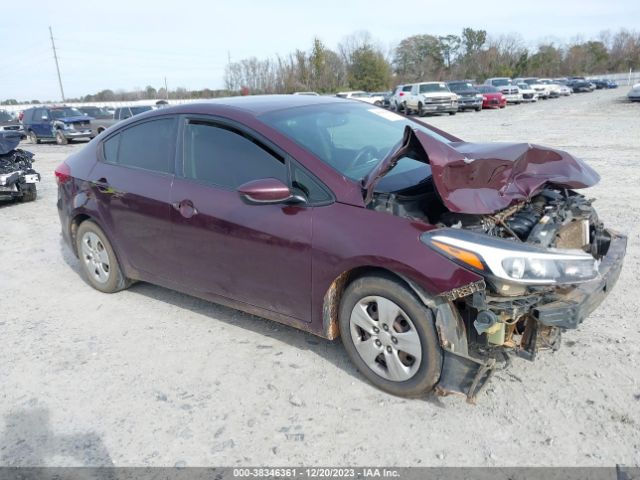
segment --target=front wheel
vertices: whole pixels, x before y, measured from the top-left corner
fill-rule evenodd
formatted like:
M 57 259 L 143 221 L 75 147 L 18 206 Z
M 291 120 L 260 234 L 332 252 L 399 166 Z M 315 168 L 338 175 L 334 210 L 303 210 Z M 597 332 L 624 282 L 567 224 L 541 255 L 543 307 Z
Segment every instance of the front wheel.
M 56 132 L 55 139 L 57 144 L 60 145 L 66 145 L 68 142 L 67 138 L 66 138 L 61 130 L 57 130 Z
M 128 287 L 130 283 L 125 277 L 119 265 L 118 260 L 108 239 L 100 227 L 92 221 L 88 220 L 80 224 L 76 233 L 76 246 L 83 274 L 91 285 L 96 289 L 105 293 L 114 293 Z
M 453 116 L 454 114 L 455 116 L 457 112 L 453 111 L 448 113 L 450 114 L 449 115 Z
M 400 281 L 384 276 L 366 276 L 357 279 L 348 286 L 341 301 L 339 319 L 342 342 L 350 358 L 362 374 L 377 387 L 394 395 L 412 397 L 423 395 L 432 390 L 439 378 L 442 366 L 442 353 L 434 323 L 434 316 L 431 310 L 424 306 Z

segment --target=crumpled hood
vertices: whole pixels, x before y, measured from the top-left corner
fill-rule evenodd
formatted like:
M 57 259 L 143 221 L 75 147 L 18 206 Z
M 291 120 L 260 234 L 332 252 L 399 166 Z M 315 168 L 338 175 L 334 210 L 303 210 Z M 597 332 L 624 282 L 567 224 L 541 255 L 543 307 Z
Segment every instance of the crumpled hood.
M 431 165 L 434 184 L 445 206 L 452 212 L 474 214 L 490 214 L 502 210 L 515 202 L 532 198 L 547 184 L 574 189 L 591 187 L 599 181 L 599 175 L 583 161 L 563 151 L 526 143 L 475 143 L 455 141 L 449 144 L 441 142 L 426 133 L 407 126 L 401 143 L 386 156 L 363 181 L 363 187 L 366 193 L 365 204 L 370 202 L 376 183 L 394 167 L 400 158 L 407 155 Z

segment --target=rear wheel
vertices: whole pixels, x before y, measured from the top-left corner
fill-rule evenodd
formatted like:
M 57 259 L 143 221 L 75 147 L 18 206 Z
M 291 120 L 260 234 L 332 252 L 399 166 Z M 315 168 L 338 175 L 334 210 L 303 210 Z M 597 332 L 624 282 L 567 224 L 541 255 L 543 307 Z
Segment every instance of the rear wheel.
M 453 116 L 454 114 L 455 116 L 457 112 L 453 111 L 448 113 L 450 114 L 449 115 Z
M 390 277 L 382 276 L 366 276 L 356 280 L 347 287 L 341 302 L 339 319 L 342 342 L 349 356 L 361 373 L 377 387 L 395 395 L 410 397 L 420 396 L 432 390 L 439 378 L 442 364 L 442 356 L 432 311 L 424 306 L 402 283 Z
M 130 283 L 124 276 L 118 262 L 117 258 L 109 241 L 100 227 L 92 221 L 88 220 L 80 224 L 76 233 L 76 246 L 82 270 L 85 277 L 94 288 L 105 293 L 114 293 L 128 287 Z
M 55 136 L 56 143 L 59 145 L 66 145 L 68 142 L 67 138 L 66 138 L 61 130 L 57 130 Z
M 40 142 L 40 141 L 34 131 L 29 131 L 28 134 L 28 136 L 30 143 L 35 144 L 39 144 Z

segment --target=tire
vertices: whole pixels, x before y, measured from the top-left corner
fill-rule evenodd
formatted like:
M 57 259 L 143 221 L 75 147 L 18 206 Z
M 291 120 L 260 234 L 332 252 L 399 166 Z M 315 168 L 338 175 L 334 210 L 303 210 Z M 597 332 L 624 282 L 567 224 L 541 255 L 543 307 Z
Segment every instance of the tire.
M 40 143 L 40 139 L 39 139 L 34 131 L 29 131 L 28 134 L 28 136 L 30 143 L 34 144 L 38 144 Z
M 456 115 L 457 112 L 453 111 L 455 112 L 449 112 L 450 117 L 451 116 Z
M 411 112 L 406 103 L 407 102 L 402 103 L 401 105 L 405 115 L 411 115 Z
M 55 138 L 56 144 L 61 145 L 66 145 L 68 142 L 67 138 L 64 135 L 61 130 L 57 130 L 55 136 Z
M 482 109 L 482 107 L 476 107 L 475 110 L 476 112 L 480 112 Z
M 37 190 L 35 184 L 22 184 L 21 191 L 23 196 L 19 197 L 19 202 L 28 202 L 35 201 L 37 197 Z
M 404 284 L 389 276 L 364 276 L 353 281 L 345 291 L 340 304 L 339 319 L 342 342 L 351 360 L 362 374 L 375 386 L 391 394 L 404 397 L 414 397 L 421 396 L 431 391 L 438 381 L 442 366 L 442 353 L 434 323 L 434 316 L 431 310 L 424 306 Z M 393 326 L 389 327 L 377 313 L 385 311 L 389 314 L 388 318 L 394 318 Z M 372 333 L 368 333 L 358 325 L 363 324 Z M 403 343 L 414 355 L 408 354 L 403 348 Z M 384 360 L 389 359 L 394 367 L 390 368 Z
M 418 103 L 418 108 L 417 113 L 419 117 L 424 117 L 426 113 L 423 108 L 423 106 L 421 102 Z
M 129 287 L 131 283 L 123 274 L 114 251 L 108 239 L 100 227 L 89 219 L 80 224 L 76 233 L 75 241 L 81 268 L 84 276 L 93 288 L 105 293 L 114 293 Z

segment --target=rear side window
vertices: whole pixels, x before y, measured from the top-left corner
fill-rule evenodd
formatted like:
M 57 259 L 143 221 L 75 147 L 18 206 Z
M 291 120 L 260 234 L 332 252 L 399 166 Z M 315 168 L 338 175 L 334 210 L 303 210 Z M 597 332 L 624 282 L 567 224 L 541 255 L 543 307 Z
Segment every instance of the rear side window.
M 403 92 L 410 92 L 412 88 L 412 85 L 405 85 L 407 86 L 403 86 L 402 89 Z
M 206 122 L 192 120 L 185 127 L 184 140 L 183 173 L 184 177 L 215 185 L 234 189 L 249 181 L 265 178 L 275 178 L 281 180 L 284 184 L 288 182 L 287 169 L 282 158 L 254 139 L 235 129 Z
M 103 145 L 103 155 L 106 162 L 124 166 L 165 173 L 173 172 L 175 148 L 175 118 L 165 118 L 134 125 L 109 138 Z

